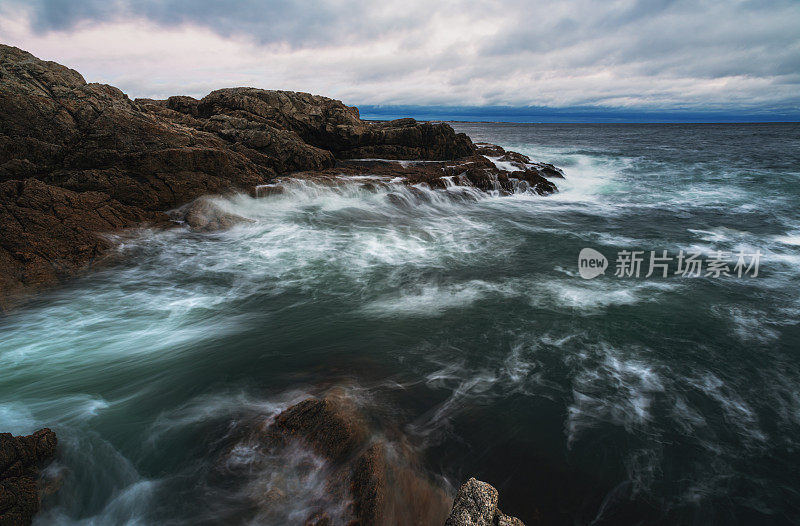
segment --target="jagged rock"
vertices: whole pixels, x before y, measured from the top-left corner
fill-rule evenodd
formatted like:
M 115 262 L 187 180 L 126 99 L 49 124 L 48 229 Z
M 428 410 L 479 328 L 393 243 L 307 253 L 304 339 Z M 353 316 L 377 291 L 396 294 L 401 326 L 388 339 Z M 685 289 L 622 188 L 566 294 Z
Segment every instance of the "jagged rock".
M 38 510 L 40 505 L 39 492 L 36 481 L 40 465 L 54 454 L 57 443 L 56 434 L 48 428 L 37 431 L 33 435 L 15 437 L 8 433 L 0 433 L 0 526 L 15 526 L 31 524 L 33 516 Z
M 500 146 L 487 143 L 476 143 L 475 145 L 477 154 L 498 161 L 511 163 L 511 165 L 523 171 L 527 171 L 535 173 L 539 177 L 564 178 L 564 174 L 562 170 L 551 164 L 532 161 L 529 157 L 520 153 L 511 151 L 506 151 Z
M 164 224 L 168 221 L 163 211 L 185 203 L 201 195 L 254 186 L 272 174 L 249 160 L 246 156 L 229 148 L 226 142 L 215 135 L 171 123 L 144 111 L 117 89 L 107 85 L 89 84 L 75 71 L 55 63 L 42 61 L 17 48 L 0 45 L 0 222 L 0 310 L 12 305 L 17 296 L 38 286 L 53 285 L 78 272 L 101 256 L 112 245 L 95 234 L 148 223 Z
M 461 185 L 474 187 L 485 192 L 496 191 L 502 195 L 507 195 L 518 190 L 528 189 L 540 195 L 548 195 L 558 191 L 556 185 L 544 177 L 535 166 L 511 172 L 500 169 L 491 161 L 482 155 L 476 155 L 455 161 L 404 164 L 385 160 L 370 160 L 362 161 L 348 160 L 338 162 L 334 168 L 309 172 L 300 172 L 292 174 L 292 178 L 308 178 L 316 181 L 333 180 L 340 175 L 358 175 L 366 173 L 373 176 L 401 178 L 411 185 L 423 183 L 432 188 L 445 189 L 447 177 Z
M 503 514 L 498 508 L 498 492 L 494 487 L 487 483 L 471 478 L 460 487 L 454 501 L 452 510 L 444 526 L 524 526 L 521 520 Z
M 177 214 L 188 225 L 195 231 L 204 232 L 214 232 L 222 230 L 226 230 L 238 224 L 247 223 L 252 223 L 253 220 L 225 211 L 214 199 L 207 197 L 201 197 L 188 205 Z
M 504 514 L 498 511 L 495 524 L 497 526 L 525 526 L 523 522 L 519 519 L 515 517 L 511 517 Z
M 267 129 L 272 136 L 277 129 L 292 132 L 294 136 L 286 136 L 284 140 L 300 140 L 316 148 L 330 152 L 337 158 L 384 157 L 394 159 L 425 159 L 438 160 L 455 159 L 470 155 L 474 152 L 474 147 L 466 134 L 456 134 L 448 124 L 419 123 L 413 119 L 401 119 L 387 122 L 373 123 L 362 121 L 357 108 L 346 106 L 339 101 L 312 94 L 248 88 L 229 88 L 214 91 L 199 102 L 199 114 L 209 120 L 223 116 L 236 118 L 259 125 L 259 129 Z M 309 168 L 296 167 L 297 171 Z M 312 169 L 327 167 L 321 166 Z
M 486 483 L 471 478 L 462 485 L 455 498 L 452 511 L 446 522 L 446 526 L 492 526 L 497 509 L 498 493 L 494 487 Z

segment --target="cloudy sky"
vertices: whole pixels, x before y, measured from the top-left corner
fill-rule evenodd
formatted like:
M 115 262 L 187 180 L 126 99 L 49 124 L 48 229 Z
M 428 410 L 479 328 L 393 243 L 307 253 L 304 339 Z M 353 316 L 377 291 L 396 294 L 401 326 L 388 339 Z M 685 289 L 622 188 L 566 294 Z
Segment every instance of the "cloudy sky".
M 216 88 L 242 85 L 320 93 L 358 105 L 534 106 L 553 108 L 599 107 L 616 109 L 800 113 L 800 0 L 712 1 L 648 0 L 568 1 L 328 0 L 315 1 L 199 0 L 0 0 L 0 40 L 77 69 L 89 80 L 114 84 L 133 97 L 164 97 L 175 94 L 201 96 Z

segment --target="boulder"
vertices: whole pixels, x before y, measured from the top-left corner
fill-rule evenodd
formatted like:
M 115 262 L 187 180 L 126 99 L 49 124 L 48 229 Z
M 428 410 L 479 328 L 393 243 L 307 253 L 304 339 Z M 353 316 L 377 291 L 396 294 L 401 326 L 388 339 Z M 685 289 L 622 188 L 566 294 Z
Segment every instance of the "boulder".
M 488 483 L 479 481 L 475 478 L 471 478 L 460 487 L 454 501 L 452 509 L 446 521 L 444 526 L 524 526 L 521 520 L 503 514 L 498 508 L 498 491 Z
M 37 431 L 33 435 L 15 437 L 9 433 L 0 433 L 0 525 L 7 526 L 29 525 L 40 506 L 40 497 L 37 482 L 40 465 L 54 455 L 57 443 L 56 434 L 48 428 Z
M 327 473 L 325 485 L 327 497 L 318 501 L 319 508 L 310 511 L 306 524 L 320 525 L 337 523 L 329 514 L 326 508 L 346 501 L 345 518 L 349 526 L 400 526 L 408 524 L 443 524 L 452 503 L 445 490 L 425 476 L 414 449 L 399 440 L 390 440 L 385 436 L 392 431 L 372 427 L 355 401 L 339 392 L 329 392 L 325 396 L 308 398 L 288 408 L 278 415 L 265 427 L 255 430 L 257 440 L 273 458 L 284 450 L 291 452 L 300 443 L 326 462 L 320 472 Z

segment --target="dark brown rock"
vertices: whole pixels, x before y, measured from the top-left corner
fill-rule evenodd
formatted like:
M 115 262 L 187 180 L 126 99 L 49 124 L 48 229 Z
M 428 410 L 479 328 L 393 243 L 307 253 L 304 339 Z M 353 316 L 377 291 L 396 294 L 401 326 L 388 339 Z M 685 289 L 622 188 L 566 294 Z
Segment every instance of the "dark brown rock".
M 17 48 L 0 45 L 0 222 L 0 309 L 5 309 L 22 293 L 37 287 L 56 284 L 88 266 L 112 245 L 95 234 L 148 223 L 163 224 L 169 219 L 162 212 L 205 194 L 222 192 L 232 188 L 248 188 L 275 174 L 256 164 L 215 135 L 175 124 L 143 110 L 115 87 L 86 83 L 79 73 L 55 63 L 43 61 Z
M 358 447 L 368 436 L 366 424 L 354 405 L 345 399 L 339 398 L 310 398 L 291 407 L 277 416 L 273 425 L 274 429 L 289 436 L 301 438 L 305 441 L 319 454 L 332 461 L 342 461 Z
M 40 505 L 39 490 L 37 486 L 38 470 L 42 463 L 54 455 L 57 443 L 55 433 L 46 428 L 31 435 L 15 437 L 8 433 L 0 433 L 0 526 L 14 526 L 31 524 L 33 516 L 38 510 Z
M 387 483 L 387 473 L 388 469 L 385 447 L 384 443 L 376 443 L 371 446 L 358 457 L 353 468 L 350 484 L 350 488 L 353 501 L 354 514 L 359 524 L 381 524 L 389 513 L 387 509 L 388 492 Z
M 167 99 L 165 106 L 168 108 L 178 112 L 187 114 L 196 117 L 199 115 L 199 105 L 200 101 L 192 97 L 186 96 L 172 96 Z
M 0 223 L 3 227 L 0 237 L 0 292 L 0 307 L 8 306 L 25 288 L 56 284 L 77 272 L 103 254 L 111 245 L 110 241 L 95 234 L 152 222 L 156 223 L 162 220 L 162 215 L 125 205 L 101 192 L 76 192 L 48 184 L 33 178 L 20 181 L 13 180 L 0 183 Z
M 357 459 L 353 467 L 350 484 L 350 492 L 352 496 L 355 524 L 366 525 L 391 525 L 396 526 L 413 525 L 442 524 L 447 516 L 451 505 L 451 500 L 443 489 L 428 479 L 418 465 L 413 451 L 400 444 L 393 444 L 380 440 L 370 445 Z
M 349 107 L 336 100 L 312 94 L 248 88 L 229 88 L 212 92 L 200 101 L 199 110 L 201 116 L 210 119 L 226 116 L 257 124 L 274 134 L 274 130 L 287 130 L 309 145 L 330 152 L 337 158 L 383 157 L 393 159 L 424 159 L 439 160 L 456 159 L 473 154 L 475 148 L 465 134 L 456 134 L 448 124 L 419 123 L 413 119 L 401 119 L 387 122 L 373 123 L 360 120 L 357 108 Z M 297 171 L 310 169 L 297 166 Z
M 328 502 L 340 503 L 349 502 L 347 517 L 350 526 L 413 525 L 443 524 L 452 502 L 444 490 L 425 476 L 413 449 L 399 441 L 390 441 L 384 437 L 389 430 L 372 428 L 355 402 L 342 393 L 333 391 L 322 398 L 310 398 L 290 407 L 278 415 L 268 427 L 259 431 L 262 443 L 274 454 L 277 450 L 291 446 L 292 441 L 298 441 L 326 460 Z M 306 524 L 328 524 L 332 519 L 323 508 L 311 513 Z

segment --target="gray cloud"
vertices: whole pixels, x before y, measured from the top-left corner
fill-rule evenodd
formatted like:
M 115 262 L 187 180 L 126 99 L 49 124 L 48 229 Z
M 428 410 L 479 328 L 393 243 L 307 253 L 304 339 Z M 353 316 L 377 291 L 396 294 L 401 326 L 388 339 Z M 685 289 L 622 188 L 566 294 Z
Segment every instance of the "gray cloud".
M 296 47 L 305 47 L 375 38 L 387 30 L 400 30 L 412 26 L 418 21 L 416 16 L 397 14 L 390 18 L 384 16 L 379 2 L 360 0 L 347 2 L 302 0 L 235 0 L 229 1 L 205 0 L 33 0 L 18 3 L 26 5 L 31 14 L 34 29 L 41 32 L 70 30 L 87 21 L 104 22 L 134 17 L 142 17 L 164 26 L 191 24 L 207 27 L 224 36 L 246 35 L 260 43 L 284 42 Z
M 195 91 L 245 82 L 255 85 L 323 92 L 356 103 L 435 104 L 497 104 L 557 106 L 592 105 L 675 108 L 775 108 L 800 110 L 800 3 L 794 0 L 730 1 L 641 0 L 534 2 L 527 0 L 503 0 L 498 2 L 406 0 L 399 2 L 325 0 L 321 1 L 105 0 L 0 0 L 0 40 L 9 32 L 13 44 L 44 51 L 101 80 L 117 84 L 136 95 L 161 96 L 190 89 Z M 112 50 L 92 49 L 90 40 L 100 27 L 112 40 L 118 34 Z M 147 58 L 142 55 L 162 43 L 176 48 Z M 194 49 L 207 55 L 212 67 L 188 55 Z M 142 42 L 136 42 L 134 31 L 142 31 Z

